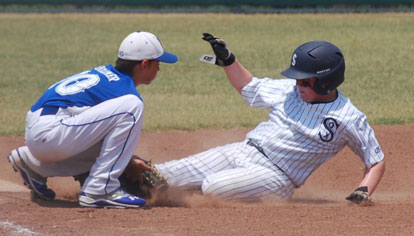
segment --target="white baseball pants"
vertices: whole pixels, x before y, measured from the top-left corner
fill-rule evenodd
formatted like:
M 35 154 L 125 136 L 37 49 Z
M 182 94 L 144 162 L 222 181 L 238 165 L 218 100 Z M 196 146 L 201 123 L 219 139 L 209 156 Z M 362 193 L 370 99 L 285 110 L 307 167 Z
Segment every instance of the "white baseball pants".
M 23 155 L 23 161 L 33 170 L 44 177 L 57 176 L 72 176 L 91 171 L 82 189 L 85 193 L 100 195 L 106 194 L 120 187 L 118 179 L 127 165 L 137 145 L 142 125 L 142 120 L 144 107 L 142 101 L 134 95 L 127 95 L 108 100 L 95 106 L 80 110 L 73 108 L 64 109 L 60 108 L 55 115 L 40 115 L 42 109 L 27 114 L 26 127 L 26 139 L 27 147 L 18 148 Z
M 179 160 L 176 160 L 154 165 L 164 176 L 171 187 L 176 187 L 182 189 L 201 189 L 203 194 L 217 196 L 224 199 L 237 199 L 245 201 L 273 198 L 289 199 L 293 194 L 295 188 L 289 178 L 261 153 L 254 147 L 246 144 L 248 140 L 214 148 L 208 150 Z

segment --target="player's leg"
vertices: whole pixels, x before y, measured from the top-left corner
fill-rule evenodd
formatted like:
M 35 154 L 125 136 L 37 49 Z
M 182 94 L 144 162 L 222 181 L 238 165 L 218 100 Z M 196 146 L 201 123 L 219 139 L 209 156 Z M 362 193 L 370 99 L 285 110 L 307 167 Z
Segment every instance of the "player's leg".
M 182 189 L 200 189 L 203 181 L 207 176 L 222 170 L 229 169 L 235 167 L 235 163 L 234 160 L 238 157 L 247 155 L 240 147 L 241 143 L 234 143 L 228 145 L 212 148 L 208 150 L 179 160 L 176 160 L 154 165 L 166 179 L 170 187 L 178 187 Z
M 240 156 L 234 160 L 235 166 L 232 170 L 224 170 L 207 176 L 202 185 L 202 190 L 204 194 L 217 196 L 225 199 L 229 199 L 233 198 L 247 201 L 256 199 L 263 199 L 275 197 L 283 199 L 287 199 L 291 197 L 295 189 L 294 185 L 287 176 L 266 157 L 254 147 L 246 144 L 248 142 L 244 140 L 239 147 L 239 148 L 244 150 L 245 156 Z
M 27 166 L 27 164 L 23 161 L 23 157 L 27 156 L 31 154 L 26 145 L 22 147 L 18 148 L 11 151 L 8 157 L 8 160 L 12 166 L 15 172 L 19 172 L 23 180 L 25 185 L 27 185 L 29 189 L 31 189 L 33 196 L 37 196 L 42 199 L 47 200 L 53 200 L 55 197 L 55 192 L 51 189 L 48 188 L 46 182 L 47 178 L 38 173 Z
M 86 155 L 78 155 L 83 153 L 87 154 L 89 149 L 94 148 L 97 143 L 101 143 L 101 148 L 98 155 L 90 171 L 90 175 L 83 187 L 83 191 L 92 194 L 100 195 L 109 193 L 119 187 L 119 183 L 118 178 L 122 171 L 128 163 L 135 149 L 138 139 L 142 124 L 142 102 L 135 96 L 131 95 L 127 95 L 119 98 L 109 100 L 88 109 L 77 115 L 72 116 L 64 113 L 60 116 L 60 112 L 55 116 L 48 116 L 51 118 L 40 117 L 38 124 L 31 127 L 28 133 L 28 145 L 30 150 L 36 158 L 27 161 L 27 165 L 39 165 L 39 163 L 55 162 L 54 167 L 45 166 L 48 171 L 49 176 L 61 176 L 61 172 L 70 175 L 74 175 L 79 174 L 79 171 L 73 168 L 76 162 L 82 162 L 82 157 L 90 164 L 90 156 Z M 43 121 L 43 124 L 52 124 L 51 127 L 47 127 L 45 132 L 39 132 L 38 127 Z M 45 122 L 44 119 L 56 119 L 55 123 L 52 121 Z M 56 164 L 66 162 L 67 165 L 62 165 Z
M 99 142 L 83 152 L 61 161 L 55 162 L 42 162 L 37 159 L 30 151 L 27 146 L 23 146 L 16 149 L 20 154 L 25 163 L 29 163 L 28 166 L 30 165 L 30 169 L 42 176 L 48 177 L 59 176 L 73 176 L 89 172 L 96 159 L 99 155 L 102 146 L 102 142 Z
M 294 191 L 294 186 L 282 171 L 274 170 L 255 164 L 250 164 L 249 166 L 234 168 L 236 169 L 224 170 L 210 175 L 203 181 L 202 188 L 203 194 L 216 196 L 225 199 L 236 199 L 244 201 L 248 201 L 261 199 L 274 198 L 287 199 L 291 197 Z

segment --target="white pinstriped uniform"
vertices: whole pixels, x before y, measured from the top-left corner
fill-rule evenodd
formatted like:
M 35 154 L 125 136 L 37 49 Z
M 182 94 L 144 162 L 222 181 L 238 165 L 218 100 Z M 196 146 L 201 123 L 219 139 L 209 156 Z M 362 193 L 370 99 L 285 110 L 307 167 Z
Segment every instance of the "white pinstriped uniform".
M 335 101 L 328 103 L 311 104 L 303 101 L 295 84 L 296 80 L 286 79 L 274 80 L 269 78 L 259 79 L 255 78 L 242 89 L 242 96 L 247 103 L 254 107 L 271 109 L 268 120 L 261 123 L 253 130 L 247 134 L 245 141 L 211 149 L 177 161 L 172 161 L 156 165 L 171 186 L 186 188 L 201 189 L 204 194 L 210 194 L 225 198 L 247 199 L 254 198 L 265 198 L 275 196 L 285 199 L 291 198 L 295 188 L 300 187 L 317 168 L 347 146 L 359 156 L 367 168 L 383 160 L 384 156 L 372 129 L 367 122 L 365 115 L 361 112 L 345 97 L 338 90 L 338 97 Z M 253 140 L 263 150 L 264 154 L 254 147 L 247 144 L 248 140 Z

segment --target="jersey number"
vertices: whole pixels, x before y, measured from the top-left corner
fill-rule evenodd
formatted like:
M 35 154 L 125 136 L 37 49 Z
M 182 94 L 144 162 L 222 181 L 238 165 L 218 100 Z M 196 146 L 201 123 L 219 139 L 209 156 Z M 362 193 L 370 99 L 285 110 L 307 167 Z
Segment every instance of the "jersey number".
M 55 89 L 56 93 L 57 93 L 62 96 L 75 94 L 80 92 L 84 92 L 85 90 L 94 86 L 98 84 L 100 80 L 99 76 L 95 74 L 91 74 L 81 73 L 67 78 L 62 81 L 61 82 Z

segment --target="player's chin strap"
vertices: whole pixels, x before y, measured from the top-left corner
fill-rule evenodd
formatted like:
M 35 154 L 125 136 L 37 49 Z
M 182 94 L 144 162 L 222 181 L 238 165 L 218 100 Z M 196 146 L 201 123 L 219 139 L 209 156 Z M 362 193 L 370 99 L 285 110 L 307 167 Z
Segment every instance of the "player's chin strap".
M 254 147 L 264 156 L 277 168 L 286 176 L 287 176 L 290 181 L 295 187 L 295 188 L 299 188 L 298 187 L 295 183 L 290 177 L 290 176 L 286 174 L 284 170 L 283 170 L 277 165 L 273 162 L 271 160 L 266 154 L 263 149 L 256 141 L 252 139 L 248 139 L 247 143 L 246 144 Z

